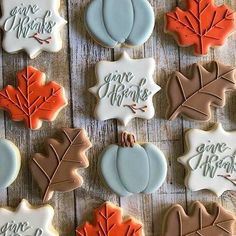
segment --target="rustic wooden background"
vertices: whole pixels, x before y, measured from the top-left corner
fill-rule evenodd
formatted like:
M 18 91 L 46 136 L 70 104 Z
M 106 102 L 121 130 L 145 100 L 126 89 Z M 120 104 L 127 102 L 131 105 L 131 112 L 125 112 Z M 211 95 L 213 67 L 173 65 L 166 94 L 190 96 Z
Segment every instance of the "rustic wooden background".
M 52 123 L 44 123 L 42 128 L 37 131 L 31 131 L 19 123 L 12 122 L 4 112 L 0 112 L 0 131 L 1 137 L 5 137 L 13 141 L 20 149 L 22 156 L 22 165 L 20 174 L 14 184 L 7 189 L 0 191 L 0 202 L 2 206 L 8 205 L 13 207 L 17 206 L 21 199 L 25 198 L 34 204 L 41 204 L 39 188 L 33 180 L 28 167 L 28 162 L 34 152 L 41 151 L 44 138 L 53 135 L 59 127 L 82 127 L 86 129 L 94 145 L 88 154 L 90 163 L 90 168 L 80 171 L 85 180 L 83 187 L 73 192 L 55 194 L 50 204 L 55 208 L 55 225 L 61 236 L 74 236 L 76 226 L 87 219 L 93 208 L 108 200 L 124 208 L 126 214 L 134 215 L 144 223 L 146 236 L 160 236 L 163 216 L 167 208 L 173 204 L 178 203 L 187 208 L 192 201 L 199 200 L 208 203 L 214 201 L 219 202 L 226 208 L 236 212 L 236 194 L 232 192 L 227 192 L 220 199 L 208 191 L 190 192 L 184 186 L 184 168 L 176 162 L 177 157 L 183 154 L 184 148 L 183 136 L 185 131 L 190 128 L 198 128 L 207 129 L 216 121 L 222 122 L 225 129 L 236 129 L 236 96 L 232 93 L 227 95 L 227 105 L 222 109 L 214 110 L 212 120 L 206 123 L 190 122 L 179 118 L 171 122 L 164 119 L 167 105 L 165 91 L 167 80 L 175 70 L 179 70 L 189 75 L 189 67 L 192 63 L 199 62 L 206 63 L 212 60 L 218 60 L 226 64 L 236 65 L 236 33 L 231 36 L 223 47 L 212 49 L 206 57 L 193 57 L 191 48 L 179 48 L 171 36 L 164 33 L 164 13 L 171 10 L 178 4 L 183 6 L 185 1 L 169 0 L 150 0 L 156 14 L 156 26 L 152 36 L 148 42 L 141 47 L 133 49 L 125 49 L 134 58 L 152 57 L 156 58 L 156 82 L 163 88 L 154 98 L 156 113 L 155 118 L 149 121 L 137 119 L 130 122 L 126 130 L 134 133 L 139 141 L 148 141 L 154 143 L 165 152 L 168 163 L 168 176 L 164 184 L 159 191 L 151 195 L 137 195 L 129 197 L 120 198 L 104 187 L 97 173 L 98 155 L 106 145 L 118 142 L 118 135 L 124 128 L 115 121 L 98 122 L 93 117 L 93 111 L 96 103 L 95 97 L 88 92 L 88 88 L 96 83 L 94 71 L 95 64 L 101 60 L 117 60 L 124 49 L 118 49 L 112 50 L 103 48 L 93 41 L 86 31 L 84 24 L 84 9 L 90 0 L 61 0 L 61 13 L 68 22 L 62 33 L 65 47 L 57 54 L 43 53 L 34 60 L 30 60 L 25 53 L 10 55 L 2 51 L 0 59 L 0 72 L 2 76 L 0 80 L 0 87 L 10 84 L 15 85 L 15 74 L 27 65 L 31 65 L 46 73 L 48 80 L 54 80 L 60 83 L 65 87 L 70 104 L 60 114 L 56 121 Z M 220 4 L 225 2 L 236 11 L 236 0 L 221 1 L 215 1 Z

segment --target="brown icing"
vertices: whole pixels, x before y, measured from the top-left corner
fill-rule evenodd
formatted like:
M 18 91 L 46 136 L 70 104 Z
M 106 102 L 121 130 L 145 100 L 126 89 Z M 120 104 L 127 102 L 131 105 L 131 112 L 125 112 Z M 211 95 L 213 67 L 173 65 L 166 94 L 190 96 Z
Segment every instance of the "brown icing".
M 169 80 L 167 88 L 167 94 L 169 102 L 167 113 L 167 118 L 171 120 L 175 119 L 177 116 L 182 115 L 194 120 L 204 121 L 208 121 L 211 117 L 211 113 L 210 106 L 214 106 L 223 107 L 225 104 L 225 92 L 236 88 L 235 81 L 235 68 L 214 61 L 210 63 L 211 68 L 208 72 L 205 68 L 198 64 L 194 64 L 192 68 L 193 70 L 193 75 L 192 79 L 187 78 L 182 74 L 180 72 L 176 72 L 174 76 Z
M 199 202 L 193 203 L 189 216 L 186 214 L 183 208 L 179 205 L 175 205 L 170 208 L 165 217 L 165 221 L 163 231 L 163 236 L 193 236 L 197 235 L 202 236 L 226 236 L 233 235 L 233 228 L 235 221 L 235 219 L 233 215 L 225 210 L 225 209 L 216 203 L 214 203 L 212 213 L 209 213 L 203 205 Z
M 130 133 L 126 132 L 122 132 L 121 135 L 121 146 L 124 147 L 133 147 L 136 142 L 136 139 L 134 135 Z
M 51 199 L 54 191 L 60 191 L 64 192 L 71 191 L 81 186 L 83 182 L 83 178 L 79 174 L 77 171 L 80 168 L 87 168 L 89 164 L 87 157 L 85 153 L 92 145 L 89 140 L 86 133 L 84 129 L 77 129 L 63 128 L 60 132 L 60 141 L 53 139 L 47 139 L 45 145 L 47 151 L 47 155 L 39 153 L 35 154 L 33 158 L 30 163 L 30 166 L 32 174 L 42 191 L 43 195 L 43 201 L 47 201 Z

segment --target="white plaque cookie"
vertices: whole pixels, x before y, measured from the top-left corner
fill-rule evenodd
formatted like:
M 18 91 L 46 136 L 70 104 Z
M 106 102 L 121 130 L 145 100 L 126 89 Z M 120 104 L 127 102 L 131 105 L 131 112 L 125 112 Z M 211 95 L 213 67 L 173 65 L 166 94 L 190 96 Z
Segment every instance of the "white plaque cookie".
M 66 24 L 66 21 L 60 16 L 58 11 L 60 6 L 60 0 L 1 0 L 2 13 L 2 17 L 0 20 L 0 25 L 4 33 L 2 45 L 4 50 L 9 53 L 15 53 L 22 50 L 25 50 L 31 58 L 34 58 L 43 51 L 54 52 L 58 52 L 62 47 L 62 40 L 60 35 L 60 31 L 62 27 Z
M 216 124 L 211 130 L 207 131 L 193 129 L 187 132 L 185 137 L 186 141 L 187 151 L 185 155 L 178 158 L 179 162 L 184 165 L 187 171 L 187 175 L 185 179 L 185 184 L 190 190 L 195 191 L 207 189 L 213 192 L 218 196 L 221 196 L 225 191 L 230 190 L 236 190 L 236 131 L 227 132 L 223 129 L 221 124 Z
M 98 120 L 102 121 L 115 118 L 122 122 L 123 125 L 127 125 L 130 120 L 136 117 L 147 119 L 151 119 L 154 115 L 155 111 L 153 105 L 152 98 L 161 88 L 153 81 L 153 76 L 155 69 L 155 62 L 153 58 L 135 59 L 131 59 L 128 54 L 124 52 L 119 60 L 114 62 L 104 61 L 97 63 L 96 68 L 96 75 L 98 82 L 96 86 L 89 89 L 98 99 L 98 103 L 95 109 L 95 116 Z
M 14 210 L 10 208 L 0 208 L 0 235 L 9 236 L 49 236 L 58 236 L 58 232 L 54 228 L 52 225 L 53 215 L 54 217 L 54 212 L 53 208 L 49 205 L 45 205 L 40 207 L 35 207 L 30 205 L 27 201 L 23 199 L 17 208 Z

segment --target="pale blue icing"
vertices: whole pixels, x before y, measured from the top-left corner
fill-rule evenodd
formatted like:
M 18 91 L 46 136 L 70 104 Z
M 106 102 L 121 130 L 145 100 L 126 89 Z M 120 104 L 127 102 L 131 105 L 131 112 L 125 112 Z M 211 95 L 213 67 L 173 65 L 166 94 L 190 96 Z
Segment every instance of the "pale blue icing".
M 132 148 L 124 147 L 120 147 L 117 145 L 111 145 L 107 147 L 104 151 L 101 156 L 100 163 L 100 170 L 103 177 L 108 186 L 116 193 L 121 196 L 125 196 L 130 195 L 134 193 L 151 193 L 156 191 L 163 183 L 166 177 L 167 173 L 167 165 L 166 160 L 163 153 L 154 145 L 150 143 L 141 145 L 137 144 Z
M 5 188 L 9 186 L 13 183 L 17 176 L 19 172 L 21 163 L 20 158 L 20 154 L 18 149 L 13 143 L 8 140 L 4 139 L 0 139 L 0 188 Z
M 155 22 L 155 18 L 153 10 L 148 0 L 92 0 L 87 9 L 85 16 L 85 21 L 87 29 L 90 33 L 98 42 L 104 46 L 113 48 L 118 45 L 123 44 L 130 46 L 135 46 L 140 45 L 146 42 L 152 33 L 154 26 Z

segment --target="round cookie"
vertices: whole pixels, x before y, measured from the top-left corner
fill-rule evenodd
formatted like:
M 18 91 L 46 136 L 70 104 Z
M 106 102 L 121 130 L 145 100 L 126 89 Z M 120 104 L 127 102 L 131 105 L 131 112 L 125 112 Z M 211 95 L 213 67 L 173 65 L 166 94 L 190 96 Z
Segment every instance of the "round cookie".
M 42 125 L 43 120 L 48 121 L 54 121 L 61 110 L 63 108 L 67 105 L 67 100 L 65 96 L 65 92 L 63 87 L 54 81 L 52 81 L 46 84 L 45 81 L 46 77 L 45 74 L 33 67 L 29 66 L 17 73 L 18 86 L 15 88 L 10 85 L 6 86 L 4 89 L 0 90 L 0 108 L 5 110 L 10 113 L 11 119 L 15 121 L 24 121 L 27 127 L 34 130 L 39 129 Z
M 151 35 L 153 31 L 155 20 L 154 12 L 148 0 L 134 0 L 136 1 L 128 0 L 91 0 L 87 8 L 85 16 L 85 21 L 86 27 L 91 36 L 100 44 L 105 47 L 114 48 L 120 46 L 127 46 L 132 47 L 141 45 L 147 41 Z
M 38 206 L 33 206 L 28 203 L 24 198 L 15 210 L 7 207 L 0 208 L 0 224 L 1 234 L 5 236 L 10 235 L 29 236 L 59 236 L 58 232 L 53 227 L 52 223 L 54 215 L 54 210 L 50 205 Z
M 234 215 L 226 210 L 221 206 L 217 203 L 212 204 L 212 211 L 210 212 L 206 209 L 202 203 L 197 201 L 192 204 L 187 214 L 184 210 L 183 207 L 177 204 L 173 205 L 167 212 L 164 218 L 163 231 L 162 236 L 191 236 L 195 235 L 204 236 L 220 236 L 233 235 L 234 231 L 235 219 Z
M 109 202 L 106 202 L 98 208 L 94 210 L 94 219 L 92 223 L 87 222 L 82 225 L 77 227 L 76 231 L 76 235 L 79 236 L 93 236 L 97 235 L 122 236 L 127 236 L 131 235 L 136 236 L 142 236 L 143 234 L 143 227 L 141 223 L 135 219 L 129 216 L 128 217 L 126 216 L 123 220 L 122 213 L 122 209 L 113 204 Z
M 43 51 L 54 52 L 58 52 L 62 47 L 62 40 L 60 35 L 60 31 L 62 27 L 67 23 L 59 14 L 58 10 L 60 6 L 60 0 L 1 0 L 2 14 L 0 21 L 0 25 L 4 33 L 2 45 L 4 50 L 9 53 L 15 53 L 22 50 L 26 51 L 29 56 L 32 59 L 36 57 Z
M 15 144 L 10 141 L 6 139 L 0 139 L 0 184 L 0 188 L 6 188 L 8 187 L 14 182 L 18 175 L 20 170 L 21 162 L 21 158 L 19 150 L 15 145 Z
M 196 129 L 192 129 L 187 132 L 185 136 L 186 144 L 186 153 L 182 156 L 177 159 L 186 168 L 187 172 L 185 180 L 185 185 L 192 191 L 196 191 L 204 189 L 207 189 L 213 192 L 218 196 L 221 196 L 225 191 L 230 190 L 236 191 L 236 181 L 235 183 L 236 175 L 236 163 L 235 159 L 236 149 L 236 145 L 235 141 L 236 137 L 236 131 L 227 132 L 223 129 L 221 124 L 216 124 L 211 130 L 207 131 Z
M 98 120 L 102 121 L 115 118 L 119 120 L 123 125 L 127 125 L 130 120 L 136 117 L 144 119 L 150 119 L 154 116 L 155 112 L 152 99 L 155 94 L 161 89 L 153 80 L 153 76 L 155 69 L 155 62 L 153 58 L 135 59 L 131 59 L 125 51 L 119 60 L 113 62 L 107 61 L 100 61 L 96 66 L 96 76 L 98 81 L 96 85 L 88 90 L 95 95 L 98 101 L 95 111 L 95 116 Z
M 177 7 L 175 10 L 166 14 L 166 22 L 165 31 L 173 35 L 180 46 L 186 47 L 190 46 L 194 46 L 194 53 L 197 55 L 206 55 L 209 51 L 210 47 L 217 46 L 221 46 L 224 44 L 225 40 L 236 28 L 235 13 L 226 5 L 217 6 L 214 4 L 214 0 L 186 0 L 187 4 L 187 8 L 185 11 Z
M 144 193 L 148 194 L 154 192 L 161 187 L 166 177 L 167 173 L 167 163 L 164 154 L 154 145 L 150 143 L 138 144 L 135 140 L 134 136 L 125 132 L 123 132 L 121 136 L 121 145 L 111 145 L 106 148 L 101 155 L 100 160 L 100 171 L 103 178 L 108 186 L 117 194 L 121 196 L 126 196 L 137 193 Z

